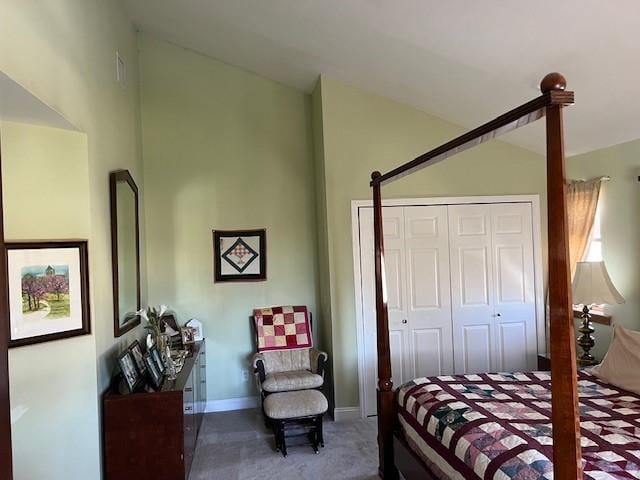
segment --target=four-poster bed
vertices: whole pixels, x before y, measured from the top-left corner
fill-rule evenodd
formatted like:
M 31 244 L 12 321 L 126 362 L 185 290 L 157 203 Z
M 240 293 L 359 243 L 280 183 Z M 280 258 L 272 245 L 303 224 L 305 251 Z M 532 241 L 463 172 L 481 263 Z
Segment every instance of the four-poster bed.
M 562 108 L 575 102 L 573 92 L 565 91 L 566 81 L 560 73 L 550 73 L 542 79 L 540 96 L 471 131 L 384 174 L 373 172 L 370 184 L 373 190 L 376 307 L 378 364 L 378 435 L 380 475 L 386 479 L 397 479 L 399 468 L 407 478 L 437 478 L 421 460 L 399 431 L 398 404 L 393 390 L 384 271 L 383 221 L 381 197 L 381 187 L 398 179 L 507 132 L 546 117 L 548 224 L 551 379 L 551 411 L 553 430 L 553 464 L 554 478 L 562 480 L 582 479 L 581 441 L 579 417 L 573 315 L 572 309 L 565 195 L 565 166 L 562 117 Z

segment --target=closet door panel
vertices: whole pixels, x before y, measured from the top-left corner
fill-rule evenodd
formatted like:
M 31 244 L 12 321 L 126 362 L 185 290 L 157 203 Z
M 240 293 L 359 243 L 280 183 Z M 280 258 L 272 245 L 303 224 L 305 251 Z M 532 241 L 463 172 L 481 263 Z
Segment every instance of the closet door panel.
M 465 325 L 462 330 L 463 334 L 462 365 L 462 370 L 465 373 L 482 372 L 488 372 L 492 370 L 491 351 L 492 353 L 491 342 L 491 335 L 492 327 L 490 323 L 485 324 Z
M 474 373 L 492 371 L 495 365 L 493 340 L 494 336 L 493 273 L 491 257 L 491 206 L 480 204 L 478 205 L 452 205 L 448 206 L 449 216 L 449 236 L 451 279 L 452 322 L 454 355 L 454 373 Z
M 362 310 L 364 325 L 363 332 L 362 373 L 364 386 L 364 398 L 360 401 L 366 416 L 375 415 L 377 408 L 376 392 L 377 380 L 377 351 L 376 318 L 374 259 L 373 222 L 373 208 L 361 208 L 359 212 L 360 258 Z
M 495 317 L 498 334 L 496 338 L 496 368 L 505 371 L 521 371 L 535 368 L 537 347 L 536 337 L 535 284 L 531 204 L 527 203 L 506 203 L 491 205 L 492 219 L 492 242 L 494 267 Z
M 442 375 L 450 372 L 443 365 L 451 362 L 446 359 L 446 355 L 452 354 L 443 344 L 442 335 L 442 329 L 412 329 L 413 364 L 415 371 L 414 378 Z
M 411 339 L 409 352 L 410 356 L 409 366 L 412 378 L 433 375 L 450 374 L 453 368 L 453 353 L 449 269 L 449 248 L 447 206 L 412 206 L 405 208 L 405 244 L 407 267 L 407 322 Z
M 383 220 L 385 251 L 385 273 L 387 292 L 392 380 L 395 385 L 399 385 L 407 378 L 408 352 L 408 326 L 401 321 L 406 318 L 406 293 L 404 239 L 404 216 L 403 207 L 384 207 L 383 212 Z M 365 327 L 363 331 L 364 336 L 363 369 L 365 392 L 362 402 L 365 415 L 375 415 L 377 410 L 376 390 L 377 384 L 377 348 L 374 255 L 373 226 L 373 208 L 360 208 L 359 215 L 360 249 L 361 249 L 360 262 L 363 314 Z
M 397 386 L 411 378 L 409 370 L 410 345 L 407 321 L 407 295 L 405 237 L 405 213 L 403 207 L 383 207 L 383 224 L 385 255 L 385 274 L 387 290 L 387 298 L 390 339 L 390 350 L 392 361 L 392 382 Z

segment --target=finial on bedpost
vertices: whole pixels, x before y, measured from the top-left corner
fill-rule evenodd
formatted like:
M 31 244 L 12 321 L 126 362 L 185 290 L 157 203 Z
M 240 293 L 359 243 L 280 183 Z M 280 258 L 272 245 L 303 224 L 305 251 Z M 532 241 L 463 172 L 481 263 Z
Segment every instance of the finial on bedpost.
M 542 80 L 540 84 L 540 88 L 543 94 L 553 90 L 565 91 L 567 83 L 565 77 L 561 74 L 557 72 L 553 72 L 546 75 Z
M 377 171 L 373 171 L 371 174 L 371 180 L 373 181 L 377 178 L 381 176 L 381 172 Z

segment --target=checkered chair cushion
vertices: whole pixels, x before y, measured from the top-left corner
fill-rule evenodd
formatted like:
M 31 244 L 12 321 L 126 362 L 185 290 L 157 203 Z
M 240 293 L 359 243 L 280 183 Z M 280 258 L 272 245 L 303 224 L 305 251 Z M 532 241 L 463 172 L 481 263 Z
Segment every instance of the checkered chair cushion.
M 277 307 L 254 309 L 254 318 L 257 334 L 258 351 L 262 352 L 278 350 L 293 350 L 308 349 L 313 346 L 308 310 L 306 306 L 283 306 Z

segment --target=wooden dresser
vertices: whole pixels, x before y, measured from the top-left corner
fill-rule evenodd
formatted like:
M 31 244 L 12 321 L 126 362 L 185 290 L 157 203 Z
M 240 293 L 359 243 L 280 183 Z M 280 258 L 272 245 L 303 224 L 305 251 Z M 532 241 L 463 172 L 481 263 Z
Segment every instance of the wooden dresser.
M 112 386 L 103 396 L 104 462 L 106 480 L 128 480 L 134 478 L 152 478 L 156 480 L 174 480 L 182 478 L 188 479 L 197 439 L 206 405 L 206 370 L 205 341 L 194 344 L 182 370 L 174 381 L 166 380 L 160 391 L 129 394 L 119 394 L 117 385 Z

